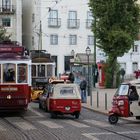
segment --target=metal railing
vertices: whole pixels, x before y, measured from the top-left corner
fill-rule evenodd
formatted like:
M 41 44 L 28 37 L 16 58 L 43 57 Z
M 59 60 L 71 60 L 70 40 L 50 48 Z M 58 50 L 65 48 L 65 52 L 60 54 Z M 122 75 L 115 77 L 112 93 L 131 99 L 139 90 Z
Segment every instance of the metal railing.
M 86 28 L 90 29 L 92 25 L 92 21 L 94 20 L 91 19 L 86 19 Z
M 61 25 L 61 19 L 59 18 L 48 18 L 48 27 L 60 27 Z
M 15 12 L 15 10 L 14 5 L 1 5 L 0 8 L 0 14 L 14 14 Z
M 79 28 L 80 26 L 80 20 L 78 19 L 69 19 L 67 20 L 68 22 L 68 28 Z

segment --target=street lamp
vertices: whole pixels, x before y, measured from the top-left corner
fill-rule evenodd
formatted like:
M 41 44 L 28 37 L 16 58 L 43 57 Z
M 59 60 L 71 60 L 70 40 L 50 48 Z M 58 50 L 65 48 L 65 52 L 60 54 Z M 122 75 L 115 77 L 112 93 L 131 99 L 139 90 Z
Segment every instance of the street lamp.
M 88 96 L 90 96 L 91 101 L 90 99 L 91 104 L 92 106 L 92 95 L 90 91 L 90 77 L 89 76 L 90 76 L 89 63 L 89 57 L 91 53 L 91 50 L 88 46 L 86 49 L 87 60 L 88 64 L 88 84 L 87 83 L 88 87 Z
M 94 25 L 95 29 L 94 36 L 94 62 L 93 67 L 94 65 L 93 70 L 93 87 L 95 88 L 96 81 L 95 80 L 95 76 L 96 78 L 95 72 L 97 68 L 96 67 L 96 17 L 94 15 Z

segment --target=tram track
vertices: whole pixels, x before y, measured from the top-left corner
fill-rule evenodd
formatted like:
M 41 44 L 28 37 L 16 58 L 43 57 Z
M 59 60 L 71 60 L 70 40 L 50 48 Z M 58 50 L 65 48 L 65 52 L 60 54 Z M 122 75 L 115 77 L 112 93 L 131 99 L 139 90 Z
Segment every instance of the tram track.
M 11 127 L 11 129 L 8 127 L 8 129 L 10 129 L 10 132 L 14 133 L 13 132 L 20 137 L 17 140 L 22 139 L 22 140 L 33 140 L 23 131 L 15 125 L 6 119 L 6 118 L 1 118 L 7 124 Z M 17 132 L 18 131 L 18 132 Z M 21 137 L 21 138 L 20 138 Z
M 23 117 L 25 116 L 21 116 L 22 119 L 31 124 L 38 128 L 39 131 L 41 135 L 48 133 L 50 136 L 49 137 L 51 137 L 51 140 L 61 140 L 61 138 L 60 138 L 54 133 L 50 131 L 48 130 L 50 129 L 43 128 L 41 124 L 41 126 L 34 123 L 28 119 L 26 118 Z M 52 139 L 53 136 L 54 139 Z M 48 138 L 48 139 L 49 139 L 50 138 Z
M 139 140 L 136 138 L 134 138 L 130 136 L 126 135 L 124 135 L 126 134 L 122 132 L 118 132 L 108 129 L 110 128 L 106 128 L 96 125 L 96 129 L 97 127 L 98 129 L 106 131 L 106 133 L 113 134 L 119 136 L 121 136 L 130 140 Z M 79 120 L 76 120 L 77 122 L 86 124 L 87 126 L 88 124 L 89 123 L 85 122 Z M 122 125 L 121 128 L 128 129 L 127 127 L 123 126 Z M 116 127 L 114 126 L 119 127 L 121 126 L 115 125 L 113 126 Z M 128 132 L 132 132 L 129 128 Z M 81 114 L 81 116 L 82 116 L 82 115 Z M 136 131 L 135 130 L 135 132 L 136 132 Z
M 44 128 L 41 126 L 37 124 L 36 124 L 30 120 L 26 118 L 23 117 L 25 116 L 17 116 L 19 117 L 26 122 L 31 124 L 34 125 L 37 129 L 37 133 L 31 136 L 30 135 L 29 136 L 27 132 L 21 129 L 17 126 L 8 120 L 4 117 L 1 117 L 1 120 L 5 123 L 6 127 L 8 127 L 9 130 L 12 134 L 17 136 L 18 137 L 13 139 L 15 140 L 36 140 L 41 139 L 39 138 L 45 134 L 47 139 L 56 140 L 61 140 L 61 138 L 60 138 L 54 133 L 50 131 L 49 130 L 49 129 Z

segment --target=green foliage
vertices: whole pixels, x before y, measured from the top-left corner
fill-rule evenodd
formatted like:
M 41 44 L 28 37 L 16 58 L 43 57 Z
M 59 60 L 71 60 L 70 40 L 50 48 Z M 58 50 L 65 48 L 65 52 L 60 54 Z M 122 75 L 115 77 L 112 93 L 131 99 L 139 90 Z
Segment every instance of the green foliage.
M 94 19 L 92 26 L 92 30 L 97 40 L 98 47 L 102 49 L 106 54 L 108 58 L 108 63 L 110 66 L 108 70 L 109 71 L 111 76 L 108 75 L 109 73 L 107 75 L 108 78 L 105 78 L 111 80 L 111 82 L 114 82 L 114 78 L 116 73 L 115 70 L 116 67 L 113 68 L 113 58 L 114 60 L 118 57 L 122 56 L 130 50 L 134 43 L 134 41 L 138 34 L 140 27 L 139 21 L 140 17 L 140 9 L 138 4 L 136 4 L 137 0 L 90 0 L 89 5 L 91 9 Z
M 6 41 L 10 41 L 10 36 L 12 35 L 6 35 L 6 29 L 2 27 L 0 27 L 0 42 Z

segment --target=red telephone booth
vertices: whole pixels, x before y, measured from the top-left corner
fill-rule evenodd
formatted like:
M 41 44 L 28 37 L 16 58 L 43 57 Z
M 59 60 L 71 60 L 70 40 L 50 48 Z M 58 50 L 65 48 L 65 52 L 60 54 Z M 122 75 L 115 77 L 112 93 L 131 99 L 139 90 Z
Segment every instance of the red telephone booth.
M 99 79 L 99 86 L 102 87 L 104 86 L 105 82 L 105 74 L 104 70 L 105 64 L 103 63 L 97 63 L 99 76 L 98 75 Z

